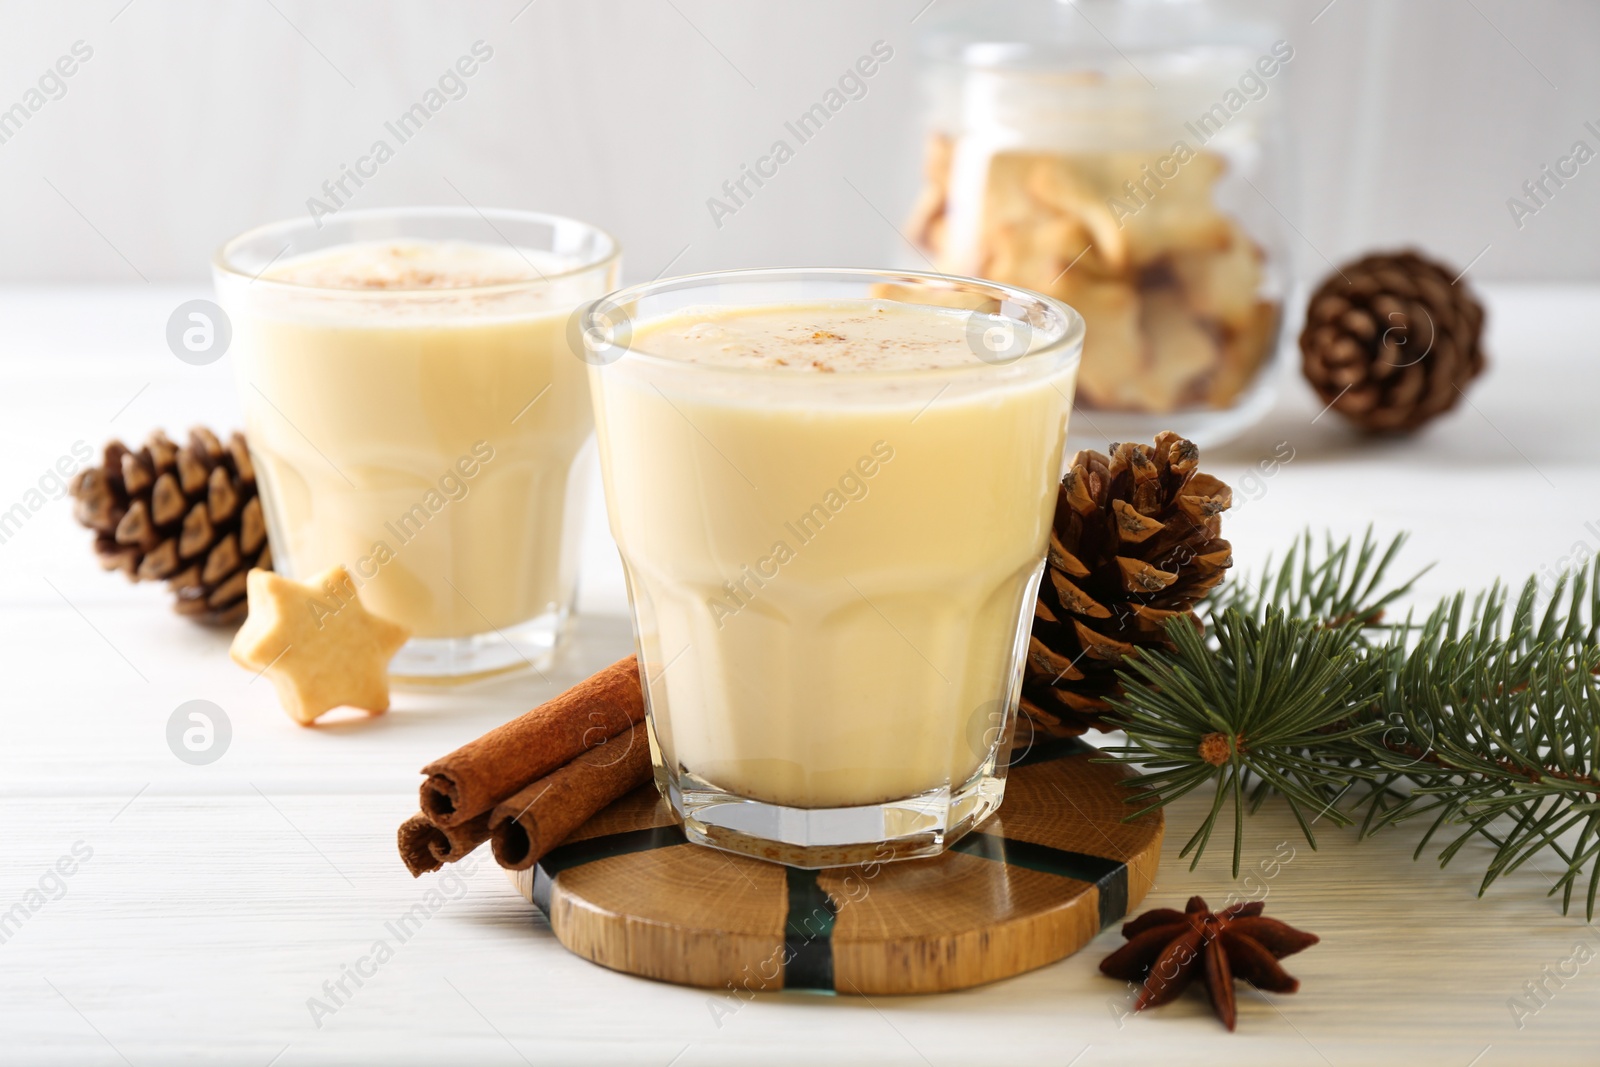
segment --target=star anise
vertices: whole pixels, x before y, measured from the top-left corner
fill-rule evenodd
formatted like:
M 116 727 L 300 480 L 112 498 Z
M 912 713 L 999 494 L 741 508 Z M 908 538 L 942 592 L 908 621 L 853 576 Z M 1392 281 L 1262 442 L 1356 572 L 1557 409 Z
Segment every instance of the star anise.
M 1099 968 L 1110 977 L 1142 983 L 1133 1010 L 1165 1004 L 1176 998 L 1197 975 L 1205 984 L 1215 1013 L 1230 1031 L 1236 1027 L 1235 977 L 1243 978 L 1261 989 L 1292 994 L 1300 985 L 1276 961 L 1318 943 L 1319 937 L 1262 915 L 1263 902 L 1237 903 L 1213 914 L 1202 897 L 1193 896 L 1183 912 L 1164 908 L 1151 910 L 1124 925 L 1121 932 L 1129 941 L 1102 961 Z

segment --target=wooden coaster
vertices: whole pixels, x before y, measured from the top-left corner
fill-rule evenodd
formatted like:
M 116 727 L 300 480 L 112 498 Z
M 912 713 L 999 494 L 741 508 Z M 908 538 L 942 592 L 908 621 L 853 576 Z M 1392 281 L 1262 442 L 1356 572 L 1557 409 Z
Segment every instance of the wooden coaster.
M 1159 810 L 1127 824 L 1122 767 L 1089 762 L 1097 750 L 1079 741 L 1040 744 L 1010 771 L 1002 810 L 937 858 L 816 871 L 797 870 L 688 843 L 652 785 L 640 788 L 599 813 L 531 870 L 511 874 L 521 894 L 543 910 L 560 942 L 575 954 L 617 971 L 683 984 L 743 992 L 804 989 L 866 994 L 907 994 L 955 990 L 1015 975 L 1062 959 L 1142 901 L 1156 873 L 1164 823 Z

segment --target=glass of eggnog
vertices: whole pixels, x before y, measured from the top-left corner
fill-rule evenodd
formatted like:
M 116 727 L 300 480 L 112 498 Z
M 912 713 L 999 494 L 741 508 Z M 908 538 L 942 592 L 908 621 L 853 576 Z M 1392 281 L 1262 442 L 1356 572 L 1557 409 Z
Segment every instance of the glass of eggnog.
M 1037 293 L 989 282 L 934 274 L 860 270 L 785 269 L 722 272 L 653 282 L 613 293 L 580 313 L 611 529 L 624 563 L 647 696 L 657 784 L 694 841 L 803 868 L 935 855 L 999 807 L 1012 746 L 1022 667 L 1052 520 L 1084 326 L 1075 310 Z
M 573 355 L 575 309 L 616 287 L 619 247 L 609 235 L 577 221 L 527 212 L 418 208 L 365 211 L 274 224 L 245 233 L 221 248 L 214 265 L 218 294 L 232 328 L 231 347 L 276 570 L 298 580 L 343 563 L 354 588 L 325 590 L 330 612 L 357 595 L 368 610 L 408 627 L 414 635 L 391 665 L 395 676 L 446 681 L 549 662 L 566 628 L 574 596 L 580 526 L 592 455 L 592 417 L 585 364 Z

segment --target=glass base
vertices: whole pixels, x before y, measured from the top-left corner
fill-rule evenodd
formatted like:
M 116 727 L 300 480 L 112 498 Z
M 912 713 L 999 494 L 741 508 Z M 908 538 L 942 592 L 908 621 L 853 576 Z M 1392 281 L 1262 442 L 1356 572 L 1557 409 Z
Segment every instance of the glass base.
M 1099 410 L 1076 407 L 1069 421 L 1068 453 L 1085 448 L 1105 452 L 1111 443 L 1122 441 L 1148 442 L 1161 432 L 1171 429 L 1203 449 L 1218 447 L 1235 439 L 1260 421 L 1273 406 L 1277 395 L 1277 366 L 1270 362 L 1260 376 L 1233 407 L 1218 410 L 1187 409 L 1161 414 Z
M 390 664 L 390 675 L 394 681 L 411 684 L 458 684 L 508 672 L 530 668 L 542 671 L 550 666 L 567 627 L 568 611 L 551 611 L 514 627 L 458 638 L 413 638 L 402 647 Z
M 863 806 L 812 809 L 788 807 L 733 795 L 689 772 L 656 766 L 657 786 L 673 808 L 689 841 L 806 870 L 932 857 L 939 854 L 998 809 L 1004 795 L 1005 777 L 995 774 L 992 758 L 959 788 L 942 788 L 909 797 Z

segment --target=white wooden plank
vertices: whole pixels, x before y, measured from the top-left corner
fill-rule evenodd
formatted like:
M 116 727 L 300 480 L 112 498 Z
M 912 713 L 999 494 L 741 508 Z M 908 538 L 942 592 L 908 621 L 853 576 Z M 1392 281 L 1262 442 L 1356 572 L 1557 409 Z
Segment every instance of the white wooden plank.
M 489 865 L 319 1029 L 305 1004 L 432 884 L 410 880 L 394 856 L 393 829 L 414 805 L 417 767 L 628 651 L 616 557 L 597 516 L 585 549 L 586 614 L 571 656 L 545 680 L 523 675 L 463 690 L 401 691 L 388 717 L 304 730 L 281 715 L 266 688 L 226 661 L 226 639 L 166 614 L 161 593 L 98 574 L 64 501 L 51 501 L 0 549 L 0 661 L 7 669 L 0 754 L 0 815 L 9 862 L 0 877 L 0 916 L 81 839 L 95 854 L 0 949 L 0 1024 L 7 1063 L 283 1063 L 356 1061 L 529 1063 L 944 1063 L 995 1061 L 1098 1064 L 1399 1061 L 1446 1064 L 1596 1061 L 1600 978 L 1591 964 L 1557 987 L 1540 969 L 1561 967 L 1590 928 L 1543 896 L 1548 876 L 1533 866 L 1476 899 L 1483 849 L 1471 846 L 1446 871 L 1409 858 L 1418 831 L 1406 828 L 1365 843 L 1332 826 L 1307 850 L 1284 811 L 1271 809 L 1248 824 L 1250 866 L 1287 841 L 1296 854 L 1266 886 L 1270 912 L 1322 935 L 1323 943 L 1288 963 L 1305 988 L 1293 997 L 1242 996 L 1240 1033 L 1224 1034 L 1197 996 L 1118 1026 L 1118 985 L 1097 975 L 1096 962 L 1121 939 L 1113 932 L 1064 963 L 987 988 L 937 997 L 860 1000 L 797 994 L 763 997 L 731 1013 L 718 997 L 605 972 L 570 956 Z M 1491 376 L 1471 391 L 1467 409 L 1412 440 L 1377 444 L 1353 439 L 1291 380 L 1280 408 L 1258 429 L 1207 460 L 1247 501 L 1226 525 L 1246 568 L 1301 527 L 1414 529 L 1413 562 L 1441 559 L 1423 595 L 1556 566 L 1561 557 L 1600 549 L 1600 375 L 1591 335 L 1600 289 L 1503 288 L 1491 292 Z M 165 353 L 158 328 L 184 291 L 0 289 L 0 507 L 9 506 L 72 442 L 198 422 L 234 424 L 228 365 L 190 369 Z M 224 706 L 235 729 L 229 754 L 207 768 L 183 765 L 165 748 L 164 723 L 178 703 L 200 696 Z M 1201 893 L 1218 903 L 1234 888 L 1222 849 L 1191 873 L 1175 853 L 1203 807 L 1192 797 L 1176 806 L 1153 907 Z M 1549 1002 L 1518 1029 L 1507 1002 L 1543 979 Z M 1286 440 L 1296 458 L 1258 485 L 1245 474 Z

